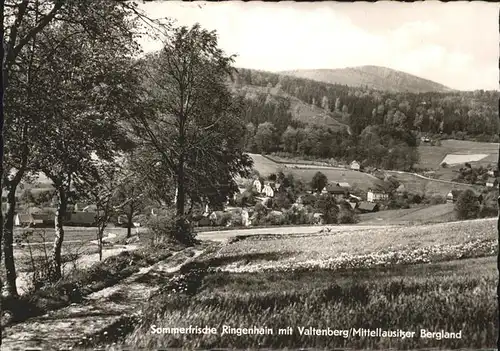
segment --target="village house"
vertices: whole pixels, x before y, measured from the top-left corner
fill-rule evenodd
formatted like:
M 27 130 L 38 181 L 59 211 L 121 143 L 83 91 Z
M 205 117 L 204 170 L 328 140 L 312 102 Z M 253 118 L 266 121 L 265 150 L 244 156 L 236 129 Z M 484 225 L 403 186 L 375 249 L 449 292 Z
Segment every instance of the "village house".
M 496 178 L 491 177 L 487 179 L 486 184 L 487 187 L 494 187 L 498 185 L 498 179 Z
M 262 193 L 267 197 L 274 197 L 275 191 L 273 188 L 274 188 L 271 184 L 267 183 L 269 184 L 265 184 L 262 190 Z
M 252 186 L 253 186 L 258 193 L 261 193 L 262 191 L 262 184 L 259 179 L 255 179 L 253 182 Z
M 367 201 L 370 202 L 383 201 L 388 200 L 388 195 L 386 192 L 378 190 L 375 190 L 369 189 L 367 193 Z
M 14 218 L 14 225 L 20 227 L 52 227 L 55 223 L 53 214 L 45 213 L 29 213 L 27 214 L 16 214 Z
M 355 159 L 354 161 L 352 161 L 350 165 L 350 169 L 357 171 L 359 171 L 361 167 L 360 166 L 359 161 L 358 163 Z
M 336 184 L 329 184 L 325 187 L 326 193 L 327 193 L 335 197 L 336 198 L 346 198 L 349 196 L 349 192 L 347 188 L 341 187 Z
M 336 184 L 338 185 L 338 186 L 349 189 L 351 188 L 350 184 L 346 182 L 340 182 Z

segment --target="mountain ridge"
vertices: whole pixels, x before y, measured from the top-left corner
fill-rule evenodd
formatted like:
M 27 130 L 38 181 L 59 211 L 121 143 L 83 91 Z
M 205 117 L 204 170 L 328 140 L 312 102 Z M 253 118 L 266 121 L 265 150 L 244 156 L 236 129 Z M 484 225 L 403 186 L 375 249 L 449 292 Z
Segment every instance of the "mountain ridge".
M 370 65 L 360 66 L 331 69 L 324 68 L 320 69 L 300 69 L 274 72 L 278 74 L 308 79 L 330 84 L 337 84 L 355 87 L 367 86 L 373 89 L 394 92 L 409 92 L 413 93 L 434 92 L 451 92 L 455 90 L 437 82 L 408 73 L 386 67 Z

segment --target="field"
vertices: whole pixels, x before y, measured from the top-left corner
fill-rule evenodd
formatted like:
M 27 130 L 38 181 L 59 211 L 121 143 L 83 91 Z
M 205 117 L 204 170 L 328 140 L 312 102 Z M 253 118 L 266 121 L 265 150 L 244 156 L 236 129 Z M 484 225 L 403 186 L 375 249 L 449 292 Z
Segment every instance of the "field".
M 438 195 L 446 197 L 450 190 L 454 189 L 461 190 L 470 189 L 474 189 L 478 187 L 466 184 L 449 183 L 446 181 L 433 180 L 422 178 L 412 174 L 406 173 L 393 172 L 389 171 L 389 173 L 395 177 L 400 183 L 404 184 L 405 189 L 409 192 L 423 194 L 427 196 Z
M 445 224 L 366 230 L 328 235 L 306 235 L 275 238 L 267 236 L 249 238 L 229 244 L 205 257 L 172 286 L 172 282 L 143 309 L 141 321 L 124 342 L 128 347 L 153 349 L 169 347 L 204 348 L 270 348 L 275 349 L 304 347 L 322 349 L 343 348 L 404 349 L 427 348 L 493 348 L 498 330 L 495 292 L 497 277 L 495 253 L 497 249 L 495 221 L 484 220 Z M 421 329 L 433 331 L 462 332 L 462 339 L 425 339 L 417 337 L 364 337 L 351 335 L 358 328 L 392 330 L 403 330 L 418 335 Z M 156 335 L 151 332 L 151 325 L 170 327 L 207 326 L 217 328 L 219 332 L 212 335 L 194 334 L 174 335 L 170 334 Z M 305 335 L 299 332 L 300 327 L 345 330 L 351 334 L 344 336 Z M 259 334 L 220 334 L 224 325 L 236 328 L 268 327 L 273 331 Z M 291 327 L 292 333 L 279 333 L 277 329 Z
M 418 206 L 407 209 L 390 210 L 360 214 L 359 217 L 361 224 L 406 224 L 429 223 L 447 222 L 455 219 L 454 210 L 454 204 L 450 203 L 442 204 L 430 206 Z
M 298 165 L 276 163 L 262 155 L 254 154 L 250 154 L 254 162 L 254 167 L 262 176 L 266 176 L 272 173 L 275 173 L 281 170 L 285 173 L 290 173 L 306 182 L 310 182 L 317 171 L 320 171 L 325 174 L 330 182 L 347 182 L 352 186 L 367 192 L 368 188 L 374 188 L 381 184 L 381 181 L 372 175 L 366 173 L 344 169 L 307 165 L 300 165 L 300 169 Z
M 97 235 L 97 227 L 68 227 L 64 227 L 64 242 L 88 242 L 96 239 Z M 15 228 L 14 233 L 14 237 L 19 237 L 23 232 L 32 231 L 35 233 L 30 238 L 30 242 L 36 243 L 47 242 L 53 243 L 55 236 L 55 232 L 54 228 L 37 228 L 31 229 L 19 228 Z M 110 234 L 114 237 L 126 237 L 127 228 L 117 227 L 109 227 L 104 230 L 104 236 L 108 236 Z M 139 228 L 139 232 L 143 232 L 146 228 Z M 135 228 L 132 229 L 132 235 L 136 232 Z
M 447 156 L 448 155 L 462 155 L 462 164 L 457 164 L 457 168 L 461 167 L 464 162 L 468 161 L 472 164 L 477 166 L 481 165 L 486 166 L 490 164 L 496 164 L 498 161 L 499 143 L 488 143 L 468 141 L 454 140 L 442 140 L 442 146 L 433 146 L 422 144 L 418 147 L 418 149 L 420 156 L 420 161 L 417 167 L 425 169 L 429 169 L 438 171 L 438 174 L 444 173 L 438 178 L 449 180 L 453 179 L 452 173 L 448 170 L 441 168 L 440 165 Z M 471 159 L 464 155 L 487 155 L 478 161 Z

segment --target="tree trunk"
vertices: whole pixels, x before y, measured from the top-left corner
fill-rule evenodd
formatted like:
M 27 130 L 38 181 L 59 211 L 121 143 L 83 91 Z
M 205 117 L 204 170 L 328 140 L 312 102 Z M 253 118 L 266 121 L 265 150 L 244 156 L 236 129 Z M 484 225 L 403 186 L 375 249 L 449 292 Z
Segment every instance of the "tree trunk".
M 55 237 L 52 255 L 53 266 L 52 275 L 52 279 L 56 281 L 61 279 L 62 275 L 61 266 L 61 256 L 62 246 L 64 238 L 64 229 L 63 227 L 66 216 L 67 208 L 67 195 L 64 189 L 58 189 L 59 199 L 58 207 L 56 212 L 55 221 Z
M 129 211 L 131 212 L 127 213 L 127 233 L 126 238 L 130 238 L 131 237 L 131 233 L 133 222 L 133 211 Z
M 497 223 L 498 243 L 497 264 L 497 268 L 500 275 L 500 182 L 498 185 L 499 193 L 497 200 L 498 219 Z M 497 308 L 500 308 L 500 281 L 499 279 L 497 286 Z M 497 167 L 497 171 L 495 175 L 497 178 L 500 174 L 500 146 L 499 148 L 499 153 Z M 500 332 L 497 338 L 497 346 L 500 345 Z
M 4 149 L 4 95 L 5 85 L 4 83 L 7 73 L 5 65 L 5 49 L 3 41 L 0 46 L 0 62 L 1 66 L 0 75 L 1 73 L 0 82 L 1 80 L 0 89 L 0 157 L 0 196 L 3 195 L 3 184 L 2 184 L 4 169 L 3 171 Z M 0 36 L 2 39 L 5 38 L 4 23 L 4 12 L 5 0 L 0 0 Z M 3 225 L 0 225 L 0 242 L 3 242 Z M 0 223 L 3 223 L 3 209 L 0 205 Z M 0 294 L 3 290 L 3 282 L 0 276 Z M 2 250 L 0 250 L 0 263 L 2 260 Z M 0 330 L 0 344 L 1 346 L 2 333 Z M 2 308 L 0 303 L 0 316 L 2 313 Z
M 14 221 L 16 201 L 15 192 L 16 186 L 12 185 L 9 188 L 7 198 L 7 208 L 4 225 L 3 242 L 3 248 L 5 267 L 6 271 L 5 292 L 9 297 L 17 297 L 16 273 L 13 250 L 13 243 Z
M 176 209 L 176 216 L 175 235 L 176 239 L 186 244 L 189 240 L 187 230 L 187 225 L 185 215 L 185 200 L 186 196 L 185 191 L 185 183 L 184 164 L 184 160 L 182 155 L 179 160 L 178 170 L 177 175 L 177 186 Z

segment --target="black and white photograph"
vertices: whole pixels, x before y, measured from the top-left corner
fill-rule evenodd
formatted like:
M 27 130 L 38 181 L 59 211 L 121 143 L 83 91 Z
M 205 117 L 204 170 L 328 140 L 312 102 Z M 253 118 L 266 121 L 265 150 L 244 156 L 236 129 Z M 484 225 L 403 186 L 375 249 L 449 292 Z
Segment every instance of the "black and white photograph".
M 499 339 L 500 136 L 499 3 L 478 1 L 366 2 L 220 1 L 0 0 L 2 32 L 1 187 L 0 235 L 1 351 L 151 350 L 497 350 Z

